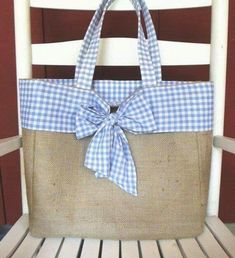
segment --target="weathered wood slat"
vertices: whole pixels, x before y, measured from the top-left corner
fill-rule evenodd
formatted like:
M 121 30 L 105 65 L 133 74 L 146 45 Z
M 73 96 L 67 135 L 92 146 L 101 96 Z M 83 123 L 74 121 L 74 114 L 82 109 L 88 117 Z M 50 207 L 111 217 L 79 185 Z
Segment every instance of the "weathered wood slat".
M 33 255 L 36 254 L 40 247 L 43 240 L 43 238 L 40 238 L 32 237 L 29 232 L 13 255 L 12 258 L 32 258 Z
M 179 245 L 181 248 L 183 255 L 188 258 L 206 258 L 206 255 L 205 255 L 195 239 L 193 238 L 188 238 L 184 239 L 179 239 L 178 241 Z
M 21 216 L 20 218 L 13 226 L 7 234 L 0 242 L 0 257 L 10 257 L 20 244 L 27 234 L 28 230 L 28 215 L 24 214 L 26 215 Z
M 201 246 L 207 255 L 211 258 L 228 258 L 228 256 L 221 247 L 212 234 L 206 226 L 204 229 L 204 232 L 199 236 L 197 238 Z
M 59 249 L 60 246 L 63 239 L 61 238 L 46 238 L 41 248 L 40 249 L 38 255 L 37 253 L 37 258 L 46 258 L 44 257 L 51 258 L 55 258 Z
M 211 217 L 207 217 L 206 219 L 206 223 L 211 232 L 212 232 L 217 240 L 224 248 L 230 256 L 235 257 L 235 237 L 232 233 L 223 223 L 218 217 L 213 216 Z
M 89 1 L 83 0 L 49 0 L 51 1 L 45 0 L 31 0 L 29 4 L 33 7 L 46 8 L 64 9 L 87 10 L 96 10 L 100 3 L 100 0 L 95 0 Z M 169 0 L 157 0 L 159 1 L 146 0 L 149 9 L 157 10 L 164 9 L 190 8 L 197 7 L 201 7 L 210 6 L 211 4 L 211 0 L 179 0 L 175 1 Z M 133 10 L 133 8 L 130 2 L 126 0 L 119 0 L 114 3 L 110 9 L 111 10 Z
M 161 258 L 160 255 L 158 248 L 157 243 L 156 241 L 140 241 L 141 250 L 142 256 L 144 258 Z
M 21 136 L 15 136 L 13 137 L 6 138 L 4 139 L 0 139 L 0 157 L 5 155 L 16 150 L 21 148 L 22 146 L 22 141 Z
M 159 44 L 161 57 L 161 65 L 193 65 L 210 64 L 210 44 L 206 44 L 182 42 L 164 41 L 159 40 Z M 137 49 L 137 39 L 133 38 L 106 38 L 101 40 L 99 52 L 97 60 L 97 65 L 118 66 L 135 66 L 139 64 Z M 35 44 L 32 45 L 32 63 L 36 65 L 75 65 L 79 51 L 80 51 L 83 40 L 74 40 L 76 41 L 57 42 L 53 43 Z
M 121 242 L 122 258 L 139 258 L 138 243 L 137 241 L 123 241 Z
M 102 256 L 100 257 L 105 258 L 118 258 L 119 256 L 119 241 L 104 240 L 103 243 L 102 252 Z
M 161 250 L 161 256 L 156 241 L 140 241 L 140 247 L 142 258 L 159 258 L 163 256 L 165 258 L 203 258 L 207 257 L 212 258 L 222 258 L 235 257 L 235 237 L 217 217 L 208 217 L 206 220 L 208 227 L 205 226 L 204 232 L 196 238 L 179 239 L 177 244 L 176 240 L 159 240 L 159 246 Z M 47 258 L 76 258 L 81 244 L 81 239 L 77 238 L 65 238 L 64 240 L 60 238 L 48 238 L 43 242 L 43 238 L 32 237 L 28 231 L 28 215 L 25 214 L 19 219 L 0 243 L 0 258 L 12 257 L 15 258 L 30 258 L 28 257 Z M 100 240 L 90 239 L 85 239 L 81 253 L 81 258 L 98 258 L 100 247 Z M 103 242 L 101 256 L 103 258 L 119 258 L 119 241 L 104 240 Z M 138 241 L 122 241 L 121 246 L 122 258 L 138 258 L 139 256 Z
M 79 238 L 65 238 L 60 251 L 58 257 L 59 258 L 76 258 L 78 253 L 81 241 L 81 239 Z
M 159 243 L 161 250 L 162 253 L 164 258 L 183 258 L 183 257 L 178 246 L 176 241 L 174 240 L 160 240 Z
M 235 154 L 235 139 L 223 136 L 214 136 L 213 142 L 214 146 L 222 149 L 231 153 Z
M 81 255 L 81 258 L 98 258 L 99 251 L 100 245 L 100 240 L 92 239 L 85 239 L 84 242 Z

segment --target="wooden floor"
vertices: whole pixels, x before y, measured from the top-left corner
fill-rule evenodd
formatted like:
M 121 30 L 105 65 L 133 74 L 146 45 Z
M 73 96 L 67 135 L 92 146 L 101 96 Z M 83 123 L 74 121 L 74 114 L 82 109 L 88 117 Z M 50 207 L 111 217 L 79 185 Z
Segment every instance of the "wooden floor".
M 149 241 L 117 241 L 71 238 L 33 238 L 28 231 L 28 216 L 25 214 L 20 218 L 0 243 L 0 258 L 10 257 L 19 258 L 28 258 L 32 257 L 43 258 L 71 258 L 75 257 L 88 258 L 170 258 L 200 258 L 205 257 L 216 258 L 235 257 L 235 237 L 217 217 L 207 217 L 205 228 L 203 234 L 196 238 L 171 240 Z

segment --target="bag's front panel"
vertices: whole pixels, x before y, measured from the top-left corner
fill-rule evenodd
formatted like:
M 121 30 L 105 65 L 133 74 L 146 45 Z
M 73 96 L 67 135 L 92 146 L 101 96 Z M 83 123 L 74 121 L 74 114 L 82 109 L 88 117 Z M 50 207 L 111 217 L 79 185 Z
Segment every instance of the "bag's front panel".
M 24 155 L 23 154 L 24 160 L 25 174 L 26 186 L 27 200 L 28 202 L 29 214 L 32 214 L 32 205 L 33 197 L 32 199 L 33 193 L 33 183 L 34 167 L 34 163 L 35 143 L 35 133 L 37 133 L 33 130 L 27 130 L 23 129 L 22 132 L 22 136 L 24 145 L 23 149 Z M 27 133 L 24 132 L 27 131 Z
M 123 191 L 113 183 L 104 179 L 96 179 L 93 173 L 83 166 L 85 154 L 90 138 L 78 141 L 73 134 L 66 134 L 35 131 L 23 129 L 23 139 L 27 139 L 25 152 L 27 185 L 29 198 L 30 214 L 30 229 L 33 235 L 40 236 L 73 236 L 99 238 L 128 239 L 155 239 L 171 237 L 184 237 L 198 235 L 202 230 L 205 212 L 207 195 L 207 188 L 209 173 L 211 137 L 211 133 L 168 133 L 152 135 L 137 135 L 127 134 L 129 142 L 135 161 L 138 173 L 138 197 L 133 196 Z M 27 165 L 33 159 L 34 166 Z M 27 147 L 31 148 L 31 152 L 27 151 Z M 32 141 L 34 145 L 27 146 Z
M 201 233 L 205 216 L 210 163 L 213 98 L 213 84 L 209 82 L 164 82 L 161 78 L 161 64 L 157 39 L 151 17 L 144 0 L 132 0 L 138 19 L 138 54 L 142 81 L 93 81 L 93 78 L 104 16 L 113 0 L 103 0 L 97 10 L 86 33 L 76 66 L 74 79 L 62 80 L 20 80 L 21 115 L 23 134 L 27 190 L 30 218 L 30 232 L 36 236 L 71 236 L 107 239 L 152 239 L 190 237 Z M 141 20 L 140 9 L 143 16 L 146 30 L 146 39 Z M 111 112 L 111 106 L 119 106 L 115 113 Z

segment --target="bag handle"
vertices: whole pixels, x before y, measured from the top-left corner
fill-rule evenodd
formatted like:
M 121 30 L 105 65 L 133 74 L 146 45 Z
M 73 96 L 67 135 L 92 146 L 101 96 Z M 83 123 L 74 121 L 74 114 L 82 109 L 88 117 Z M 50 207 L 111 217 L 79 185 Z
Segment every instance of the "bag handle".
M 155 76 L 157 81 L 161 80 L 161 69 L 160 58 L 154 26 L 153 26 L 151 17 L 148 10 L 146 6 L 142 0 L 131 0 L 137 12 L 139 22 L 138 23 L 138 36 L 139 42 L 138 49 L 139 51 L 140 65 L 142 73 L 141 73 L 144 85 L 151 85 L 155 84 Z M 114 0 L 104 0 L 96 12 L 89 27 L 86 35 L 84 41 L 78 60 L 78 64 L 76 68 L 75 79 L 80 87 L 86 88 L 90 89 L 91 88 L 94 71 L 96 62 L 96 57 L 98 53 L 99 40 L 103 21 L 105 12 L 110 5 Z M 139 1 L 142 5 L 141 8 L 142 8 L 148 34 L 149 40 L 145 40 L 145 38 L 141 26 L 141 22 L 139 12 Z M 151 61 L 151 55 L 149 58 L 149 50 L 151 50 L 154 62 Z
M 88 49 L 94 33 L 101 19 L 102 15 L 104 15 L 104 13 L 114 1 L 115 0 L 104 0 L 100 5 L 92 19 L 92 20 L 89 26 L 86 34 L 84 38 L 84 42 L 82 48 L 83 51 L 80 51 L 80 55 L 78 59 L 77 68 L 80 69 L 85 56 L 84 55 Z M 145 22 L 147 25 L 147 29 L 148 39 L 149 37 L 152 44 L 151 50 L 151 54 L 154 58 L 158 52 L 158 48 L 156 36 L 154 26 L 153 26 L 151 17 L 147 8 L 145 4 L 145 9 L 143 6 L 143 10 Z M 130 0 L 134 6 L 138 16 L 138 12 L 140 8 L 138 5 L 138 0 Z M 84 58 L 80 58 L 80 56 L 82 57 Z
M 159 50 L 155 30 L 152 21 L 151 16 L 147 7 L 143 0 L 131 0 L 137 13 L 138 19 L 138 52 L 142 78 L 143 82 L 143 86 L 152 86 L 158 83 L 156 82 L 161 80 L 161 67 Z M 98 54 L 99 44 L 101 31 L 105 13 L 114 0 L 103 0 L 92 19 L 84 39 L 84 41 L 79 55 L 75 72 L 75 79 L 78 86 L 88 89 L 91 89 L 92 81 L 95 67 L 96 63 L 96 58 Z M 143 13 L 144 20 L 146 27 L 148 39 L 146 39 L 142 28 L 141 22 L 141 18 L 139 9 L 141 9 Z
M 76 71 L 75 75 L 75 79 L 77 78 L 80 70 L 81 70 L 82 66 L 82 65 L 86 59 L 86 55 L 92 40 L 94 38 L 94 34 L 97 33 L 96 29 L 98 29 L 98 25 L 99 27 L 100 31 L 102 26 L 104 15 L 109 6 L 115 1 L 113 0 L 103 0 L 99 7 L 96 11 L 91 21 L 85 36 L 83 44 L 77 61 Z M 137 10 L 136 6 L 135 9 Z

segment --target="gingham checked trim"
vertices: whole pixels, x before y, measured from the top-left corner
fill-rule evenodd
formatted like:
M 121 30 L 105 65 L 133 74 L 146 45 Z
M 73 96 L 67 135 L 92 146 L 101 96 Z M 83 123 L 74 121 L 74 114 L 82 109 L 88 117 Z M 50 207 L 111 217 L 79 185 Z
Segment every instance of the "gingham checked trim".
M 161 80 L 161 67 L 159 49 L 158 45 L 155 31 L 150 14 L 146 5 L 142 0 L 131 0 L 136 10 L 138 18 L 138 52 L 140 65 L 143 84 L 145 86 L 152 86 L 157 84 L 156 82 Z M 101 30 L 103 22 L 105 12 L 114 0 L 104 0 L 96 12 L 92 20 L 85 36 L 84 40 L 77 63 L 75 74 L 75 78 L 78 86 L 84 88 L 89 89 L 91 88 L 94 71 L 98 52 Z M 141 20 L 139 10 L 141 6 L 141 10 L 142 9 L 147 31 L 148 39 L 145 38 L 141 24 Z
M 20 87 L 21 109 L 22 126 L 29 129 L 50 131 L 54 132 L 75 133 L 78 139 L 94 134 L 86 154 L 85 165 L 86 166 L 96 172 L 96 177 L 105 177 L 112 181 L 124 190 L 130 194 L 137 195 L 136 182 L 136 172 L 134 162 L 123 130 L 137 134 L 144 133 L 178 132 L 195 131 L 206 131 L 212 129 L 213 88 L 211 83 L 184 83 L 165 87 L 163 82 L 159 83 L 158 87 L 146 87 L 135 90 L 133 94 L 121 103 L 117 113 L 110 113 L 110 105 L 96 93 L 92 91 L 70 86 L 65 86 L 59 83 L 54 85 L 52 80 L 20 80 Z
M 29 129 L 50 131 L 54 132 L 75 133 L 78 139 L 91 135 L 94 135 L 88 148 L 84 165 L 96 172 L 96 177 L 105 177 L 112 181 L 130 194 L 137 195 L 136 182 L 136 172 L 134 162 L 123 130 L 137 134 L 144 133 L 178 132 L 195 131 L 206 131 L 212 129 L 213 86 L 211 82 L 167 82 L 161 81 L 161 68 L 159 51 L 155 32 L 149 12 L 143 0 L 132 0 L 138 14 L 138 50 L 140 62 L 142 81 L 92 81 L 104 13 L 113 0 L 104 0 L 92 20 L 85 38 L 78 60 L 74 80 L 20 80 L 20 93 L 22 126 Z M 141 26 L 139 12 L 139 6 L 141 7 L 145 21 L 149 39 L 145 39 Z M 117 113 L 110 113 L 110 105 L 120 105 Z M 96 92 L 91 90 L 93 85 Z

